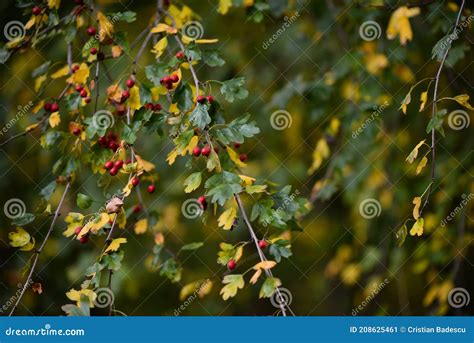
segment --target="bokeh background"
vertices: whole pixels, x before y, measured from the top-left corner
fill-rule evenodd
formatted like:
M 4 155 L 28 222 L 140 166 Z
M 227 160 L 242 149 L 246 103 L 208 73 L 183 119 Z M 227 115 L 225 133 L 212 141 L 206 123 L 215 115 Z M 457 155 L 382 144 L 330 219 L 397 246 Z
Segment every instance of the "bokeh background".
M 279 184 L 289 184 L 312 203 L 311 210 L 300 220 L 303 232 L 291 232 L 293 256 L 282 261 L 274 271 L 291 295 L 291 309 L 298 315 L 349 315 L 383 282 L 383 289 L 357 314 L 370 315 L 390 315 L 473 314 L 472 303 L 457 310 L 447 304 L 447 294 L 454 287 L 462 287 L 472 295 L 474 254 L 472 250 L 474 210 L 471 202 L 444 227 L 439 224 L 462 200 L 462 195 L 474 192 L 472 111 L 467 111 L 472 123 L 463 130 L 452 130 L 445 123 L 445 137 L 437 136 L 436 182 L 425 216 L 425 230 L 421 238 L 408 235 L 401 247 L 397 243 L 396 232 L 411 215 L 413 197 L 422 194 L 430 181 L 429 166 L 419 175 L 415 175 L 416 166 L 404 160 L 419 141 L 428 137 L 425 130 L 431 115 L 431 100 L 425 112 L 418 112 L 420 94 L 427 84 L 415 89 L 406 116 L 399 108 L 410 87 L 418 81 L 436 74 L 439 63 L 432 59 L 431 47 L 452 28 L 461 1 L 420 1 L 420 14 L 410 19 L 414 39 L 406 45 L 387 39 L 386 30 L 391 15 L 396 8 L 416 1 L 270 1 L 270 9 L 257 14 L 244 6 L 235 6 L 224 16 L 216 11 L 217 1 L 185 1 L 201 18 L 206 38 L 216 38 L 226 64 L 219 68 L 200 67 L 197 72 L 202 79 L 224 80 L 244 75 L 250 96 L 227 107 L 236 116 L 249 112 L 262 131 L 238 150 L 249 155 L 248 175 L 260 175 Z M 204 223 L 182 217 L 180 207 L 185 198 L 182 183 L 187 174 L 185 160 L 168 167 L 165 159 L 172 145 L 165 139 L 151 137 L 137 142 L 137 150 L 157 166 L 160 177 L 154 195 L 144 193 L 145 203 L 160 213 L 160 229 L 164 232 L 167 245 L 179 247 L 185 243 L 203 241 L 205 247 L 182 255 L 183 278 L 175 284 L 146 267 L 154 243 L 151 235 L 136 236 L 130 226 L 124 236 L 129 240 L 122 269 L 114 275 L 115 308 L 129 315 L 172 315 L 182 304 L 178 294 L 184 285 L 195 280 L 209 278 L 213 281 L 213 290 L 208 296 L 191 302 L 180 315 L 271 315 L 278 310 L 267 300 L 258 298 L 258 287 L 246 287 L 228 302 L 218 295 L 225 269 L 216 263 L 219 242 L 248 240 L 248 233 L 242 223 L 232 232 L 219 230 L 214 219 Z M 68 196 L 56 229 L 40 258 L 36 281 L 42 284 L 43 294 L 27 291 L 17 313 L 23 315 L 62 315 L 61 306 L 68 302 L 64 292 L 80 285 L 86 268 L 94 262 L 103 244 L 101 236 L 84 245 L 61 235 L 64 215 L 77 209 L 74 196 L 80 191 L 96 199 L 90 213 L 107 199 L 97 187 L 98 176 L 86 173 L 78 173 L 78 181 Z M 21 198 L 30 213 L 38 206 L 38 192 L 54 179 L 52 167 L 58 157 L 56 151 L 46 151 L 40 146 L 38 132 L 18 139 L 0 148 L 0 170 L 1 206 L 10 198 Z M 65 45 L 60 38 L 47 39 L 35 48 L 16 55 L 0 67 L 0 123 L 3 127 L 16 114 L 18 106 L 39 101 L 31 71 L 48 60 L 65 62 Z M 455 42 L 441 77 L 439 92 L 442 97 L 473 93 L 473 30 L 471 24 Z M 8 232 L 13 229 L 8 219 L 0 215 L 0 304 L 7 302 L 24 279 L 23 269 L 31 255 L 8 246 Z M 155 6 L 154 1 L 97 1 L 108 12 L 134 10 L 139 20 L 131 24 L 119 23 L 132 38 L 144 29 Z M 10 0 L 0 2 L 1 23 L 29 18 Z M 311 170 L 315 148 L 321 137 L 329 143 L 330 155 L 315 172 Z M 378 199 L 381 214 L 371 219 L 361 217 L 359 204 L 366 198 Z M 127 77 L 132 59 L 124 57 L 107 65 L 113 78 Z M 277 109 L 291 113 L 291 126 L 281 131 L 272 128 L 270 117 Z M 379 38 L 369 41 L 362 39 L 359 29 L 366 21 L 376 21 L 381 29 Z M 35 121 L 26 114 L 0 138 L 0 142 L 20 132 Z M 48 228 L 49 222 L 34 221 L 29 227 L 39 242 Z M 258 257 L 249 249 L 241 265 L 253 266 Z M 448 101 L 437 105 L 450 111 L 461 108 L 458 103 Z M 58 94 L 64 85 L 52 82 L 47 94 Z M 336 118 L 340 123 L 339 133 L 331 136 L 331 123 Z M 290 20 L 290 25 L 269 45 L 268 40 Z M 353 132 L 372 116 L 373 120 L 354 138 Z M 50 200 L 53 205 L 58 203 L 61 192 L 57 191 Z M 472 15 L 472 3 L 468 2 L 463 15 Z M 153 57 L 146 52 L 142 65 L 150 63 Z M 383 105 L 381 112 L 373 117 L 374 109 Z

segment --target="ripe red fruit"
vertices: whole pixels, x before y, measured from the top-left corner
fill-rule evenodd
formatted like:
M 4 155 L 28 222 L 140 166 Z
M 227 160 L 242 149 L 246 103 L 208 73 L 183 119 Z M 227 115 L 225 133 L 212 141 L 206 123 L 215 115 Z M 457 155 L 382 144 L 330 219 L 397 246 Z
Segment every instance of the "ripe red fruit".
M 206 210 L 207 206 L 207 201 L 205 196 L 200 196 L 197 200 L 197 201 L 201 206 L 203 210 Z
M 156 105 L 155 103 L 153 110 L 156 112 L 160 111 L 162 108 L 161 104 L 157 103 Z
M 77 235 L 81 232 L 82 228 L 83 227 L 80 226 L 76 227 L 74 231 L 75 235 Z
M 123 160 L 117 160 L 113 166 L 118 169 L 122 168 L 123 164 L 124 164 Z
M 109 173 L 112 177 L 113 176 L 117 175 L 118 171 L 118 168 L 112 167 L 114 168 L 110 169 Z
M 179 80 L 179 76 L 176 74 L 172 74 L 170 77 L 171 82 L 174 83 L 178 82 Z
M 173 88 L 173 84 L 170 82 L 165 84 L 165 88 L 168 88 L 166 89 L 171 90 Z
M 147 103 L 145 106 L 146 108 L 150 110 L 154 110 L 154 105 L 151 103 Z
M 199 157 L 201 153 L 201 148 L 197 146 L 193 149 L 193 152 L 192 152 L 195 157 Z
M 79 136 L 81 133 L 81 129 L 77 127 L 73 129 L 72 132 L 74 135 Z
M 136 177 L 132 179 L 131 182 L 133 186 L 137 186 L 139 183 L 139 179 Z
M 198 103 L 203 104 L 205 103 L 207 99 L 203 96 L 201 95 L 197 97 L 196 100 Z
M 239 159 L 240 161 L 245 162 L 247 159 L 247 155 L 245 154 L 241 154 L 239 157 Z
M 103 147 L 107 147 L 108 145 L 107 138 L 104 136 L 100 137 L 99 137 L 98 141 L 97 141 L 99 145 L 101 145 Z
M 89 236 L 87 235 L 83 235 L 85 236 L 82 236 L 79 240 L 81 244 L 86 244 L 89 240 Z
M 162 78 L 160 82 L 162 82 L 164 84 L 170 83 L 171 81 L 170 77 L 168 76 L 166 76 Z
M 80 96 L 83 98 L 85 98 L 89 95 L 88 94 L 86 89 L 82 89 L 80 92 Z
M 239 147 L 240 149 L 241 144 L 239 143 L 234 143 L 234 148 L 238 149 Z
M 207 96 L 206 98 L 210 105 L 211 104 L 212 104 L 214 100 L 213 96 L 211 95 Z
M 43 107 L 45 111 L 49 111 L 47 112 L 51 111 L 52 105 L 52 104 L 48 102 L 46 103 L 45 103 Z
M 147 192 L 151 194 L 154 193 L 156 188 L 155 185 L 152 184 L 147 187 Z
M 259 241 L 258 244 L 261 249 L 265 249 L 268 245 L 266 241 L 263 239 Z
M 91 97 L 86 97 L 84 100 L 87 104 L 91 102 Z
M 71 69 L 73 73 L 80 69 L 79 65 L 78 64 L 74 64 L 71 68 Z
M 202 148 L 201 152 L 203 156 L 207 156 L 206 157 L 210 155 L 211 151 L 210 147 L 208 146 L 210 145 L 207 145 L 203 148 Z
M 235 260 L 231 259 L 227 264 L 228 269 L 231 271 L 235 269 L 236 265 L 236 264 Z
M 126 82 L 126 86 L 129 88 L 131 88 L 135 85 L 135 81 L 132 79 L 128 79 Z
M 124 90 L 126 91 L 123 91 L 122 96 L 122 98 L 127 99 L 130 97 L 130 92 L 128 90 Z
M 97 32 L 98 31 L 94 28 L 96 27 L 89 27 L 87 30 L 87 34 L 90 36 L 94 36 Z
M 50 111 L 53 112 L 57 112 L 59 110 L 59 106 L 58 103 L 54 102 L 56 103 L 52 103 L 51 106 L 51 107 Z
M 104 164 L 104 168 L 107 170 L 109 170 L 113 168 L 114 166 L 114 162 L 112 161 L 108 161 Z
M 141 206 L 137 204 L 138 205 L 135 205 L 133 209 L 133 213 L 137 213 L 136 214 L 141 212 Z
M 96 55 L 98 51 L 97 48 L 94 47 L 90 49 L 90 53 L 93 55 Z
M 84 88 L 84 86 L 79 84 L 78 83 L 75 87 L 75 89 L 77 92 L 81 92 Z
M 176 53 L 176 58 L 181 59 L 185 58 L 184 57 L 184 53 L 182 51 L 178 51 L 180 52 Z
M 36 6 L 32 8 L 32 13 L 33 15 L 37 15 L 41 14 L 41 8 L 37 6 Z

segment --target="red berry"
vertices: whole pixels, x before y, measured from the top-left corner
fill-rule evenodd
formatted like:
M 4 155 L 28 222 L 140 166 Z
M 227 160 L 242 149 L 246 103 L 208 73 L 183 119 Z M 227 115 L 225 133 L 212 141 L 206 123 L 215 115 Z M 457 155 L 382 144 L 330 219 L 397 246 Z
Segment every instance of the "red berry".
M 131 88 L 135 85 L 135 81 L 132 79 L 128 79 L 126 82 L 126 86 L 129 88 Z
M 207 99 L 203 96 L 201 95 L 197 97 L 196 100 L 198 103 L 203 104 L 205 103 Z
M 241 144 L 239 143 L 234 143 L 234 148 L 238 149 L 239 147 L 240 149 Z
M 178 82 L 179 80 L 179 76 L 176 74 L 172 74 L 170 77 L 171 82 L 174 83 Z
M 133 186 L 137 186 L 139 183 L 139 179 L 136 177 L 132 179 L 131 182 Z
M 54 102 L 56 103 L 52 103 L 51 106 L 51 112 L 57 112 L 59 110 L 59 106 L 58 103 Z
M 158 104 L 155 104 L 153 109 L 156 113 L 157 112 L 161 111 L 162 107 L 161 104 L 157 103 Z
M 90 27 L 87 29 L 87 33 L 89 36 L 93 36 L 95 35 L 97 31 L 96 31 L 95 27 Z
M 181 59 L 185 58 L 184 57 L 184 53 L 182 51 L 178 51 L 180 52 L 176 53 L 176 58 Z
M 97 48 L 94 47 L 90 49 L 90 53 L 93 55 L 96 55 L 98 51 Z
M 46 103 L 45 103 L 43 107 L 45 111 L 49 111 L 47 112 L 51 111 L 52 105 L 52 104 L 48 102 Z
M 203 148 L 202 148 L 201 152 L 203 156 L 207 156 L 206 157 L 210 155 L 211 151 L 211 147 L 210 149 L 209 145 L 207 145 Z
M 119 169 L 114 167 L 110 169 L 109 173 L 112 177 L 113 176 L 117 175 L 118 171 L 118 170 Z
M 77 227 L 76 227 L 74 232 L 75 234 L 76 235 L 77 235 L 81 232 L 82 228 L 83 227 L 79 226 Z
M 239 157 L 239 159 L 240 161 L 245 162 L 247 159 L 247 155 L 245 154 L 241 154 Z
M 123 164 L 124 164 L 123 160 L 117 160 L 113 166 L 118 169 L 122 168 Z
M 80 69 L 79 65 L 78 64 L 74 64 L 71 68 L 71 69 L 73 73 Z
M 228 269 L 231 271 L 235 269 L 236 265 L 236 264 L 235 260 L 231 259 L 227 264 Z
M 137 213 L 136 214 L 141 212 L 141 206 L 137 204 L 138 205 L 135 205 L 133 209 L 133 213 Z
M 82 236 L 79 240 L 81 244 L 86 244 L 89 240 L 89 236 L 87 235 L 83 235 L 85 236 Z
M 79 136 L 81 133 L 81 129 L 77 127 L 73 129 L 72 132 L 74 135 Z
M 210 105 L 211 104 L 212 104 L 214 100 L 213 96 L 211 95 L 207 96 L 206 98 Z
M 98 141 L 97 141 L 99 145 L 101 145 L 103 147 L 107 147 L 108 144 L 107 141 L 106 137 L 102 136 L 104 137 L 99 137 Z
M 75 89 L 77 92 L 81 92 L 84 88 L 84 86 L 79 84 L 78 83 L 75 87 Z
M 86 89 L 82 89 L 80 92 L 80 96 L 83 98 L 85 98 L 89 95 L 88 94 Z
M 146 108 L 150 110 L 154 110 L 154 105 L 151 103 L 147 103 L 145 106 Z
M 91 97 L 86 97 L 84 100 L 87 104 L 91 102 Z
M 198 196 L 197 202 L 201 204 L 202 205 L 207 204 L 207 201 L 205 196 L 200 196 L 199 198 Z
M 32 8 L 32 11 L 33 15 L 37 15 L 41 14 L 41 8 L 37 6 L 36 6 Z
M 122 96 L 122 98 L 127 99 L 130 97 L 130 92 L 128 90 L 124 90 L 126 91 L 123 91 Z
M 152 184 L 147 187 L 147 192 L 151 194 L 154 193 L 156 188 L 155 185 Z
M 263 239 L 259 241 L 258 244 L 261 249 L 265 249 L 266 248 L 268 244 L 267 243 L 264 239 Z
M 193 152 L 192 152 L 195 157 L 199 157 L 201 153 L 201 148 L 197 146 L 193 149 Z
M 107 170 L 109 170 L 113 168 L 114 166 L 114 162 L 112 161 L 108 161 L 104 164 L 104 168 Z
M 160 82 L 163 84 L 167 84 L 171 82 L 171 80 L 169 76 L 166 76 L 162 78 Z
M 131 159 L 127 159 L 125 162 L 125 164 L 128 164 L 132 163 Z
M 170 82 L 165 84 L 165 88 L 168 88 L 166 89 L 171 90 L 173 88 L 173 84 Z

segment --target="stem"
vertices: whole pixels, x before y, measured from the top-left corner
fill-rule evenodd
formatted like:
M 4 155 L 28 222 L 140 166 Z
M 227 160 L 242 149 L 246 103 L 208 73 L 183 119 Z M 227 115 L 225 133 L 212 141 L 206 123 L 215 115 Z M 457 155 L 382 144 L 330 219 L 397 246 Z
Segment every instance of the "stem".
M 28 286 L 31 282 L 39 257 L 54 228 L 54 226 L 58 217 L 66 195 L 70 187 L 70 182 L 68 182 L 64 190 L 59 203 L 55 211 L 51 224 L 47 233 L 39 249 L 34 252 L 34 259 L 29 273 L 26 281 L 9 315 L 11 317 L 18 306 Z

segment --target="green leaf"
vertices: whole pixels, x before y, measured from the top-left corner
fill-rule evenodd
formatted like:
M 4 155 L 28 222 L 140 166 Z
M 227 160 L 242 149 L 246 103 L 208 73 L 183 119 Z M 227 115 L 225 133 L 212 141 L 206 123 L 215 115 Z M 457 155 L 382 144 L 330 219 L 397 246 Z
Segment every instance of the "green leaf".
M 191 114 L 189 118 L 190 122 L 197 126 L 198 127 L 202 130 L 211 122 L 211 118 L 208 113 L 208 106 L 204 104 L 197 104 L 195 108 Z
M 245 79 L 246 78 L 242 77 L 237 78 L 225 81 L 221 87 L 220 90 L 223 95 L 228 102 L 233 102 L 236 98 L 240 99 L 244 99 L 248 96 L 249 92 L 243 87 L 245 83 Z
M 292 253 L 289 246 L 288 241 L 284 240 L 279 240 L 270 245 L 269 253 L 273 256 L 276 262 L 280 262 L 282 257 L 285 258 L 291 257 Z
M 268 298 L 272 297 L 277 288 L 277 287 L 281 286 L 281 282 L 280 279 L 273 277 L 267 277 L 262 285 L 262 286 L 259 293 L 259 298 Z
M 173 95 L 172 101 L 177 104 L 178 108 L 182 111 L 189 111 L 194 105 L 193 101 L 193 97 L 191 87 L 187 84 L 181 83 L 175 91 Z
M 185 251 L 197 250 L 198 249 L 204 245 L 204 243 L 202 242 L 196 242 L 192 243 L 182 246 L 180 250 Z
M 6 50 L 0 48 L 0 63 L 2 64 L 6 63 L 9 58 L 11 54 L 12 53 Z
M 167 68 L 167 64 L 162 62 L 159 62 L 154 64 L 146 66 L 145 69 L 145 74 L 148 79 L 156 86 L 160 86 L 160 81 L 164 76 L 168 75 Z
M 28 224 L 34 221 L 36 217 L 35 216 L 34 214 L 28 213 L 24 213 L 23 215 L 19 217 L 12 220 L 12 225 L 23 226 Z
M 92 205 L 93 201 L 94 200 L 90 197 L 84 194 L 80 193 L 78 193 L 76 200 L 76 204 L 82 209 L 86 209 L 90 207 Z
M 184 182 L 184 184 L 186 187 L 184 191 L 186 192 L 184 193 L 189 193 L 195 190 L 200 186 L 201 182 L 202 176 L 200 172 L 198 172 L 191 174 Z
M 201 52 L 199 46 L 194 41 L 187 46 L 185 51 L 185 55 L 193 61 L 197 61 L 201 60 Z
M 250 115 L 245 115 L 234 120 L 222 128 L 214 129 L 216 137 L 223 143 L 227 145 L 233 143 L 243 143 L 245 138 L 250 138 L 261 132 L 260 130 L 256 125 L 255 121 L 248 122 Z
M 233 274 L 229 275 L 226 275 L 223 280 L 223 283 L 226 284 L 221 290 L 220 293 L 222 296 L 223 300 L 226 300 L 230 298 L 235 296 L 237 293 L 238 289 L 242 289 L 245 285 L 245 282 L 242 274 Z
M 182 279 L 181 278 L 182 269 L 173 258 L 168 258 L 161 266 L 160 271 L 160 275 L 163 276 L 167 277 L 170 281 L 174 282 L 178 282 Z
M 401 247 L 405 241 L 407 234 L 408 230 L 406 224 L 404 224 L 396 233 L 396 241 L 398 246 Z
M 439 63 L 443 60 L 444 56 L 449 49 L 451 48 L 452 40 L 450 37 L 450 34 L 447 34 L 447 35 L 441 38 L 434 46 L 432 50 L 432 59 L 436 59 Z
M 131 23 L 135 21 L 136 19 L 136 13 L 132 11 L 124 11 L 126 12 L 122 12 L 112 13 L 108 14 L 107 16 L 111 22 L 123 21 L 129 23 Z
M 224 65 L 226 61 L 222 59 L 219 53 L 219 50 L 215 49 L 210 49 L 202 51 L 203 59 L 204 63 L 211 67 L 219 67 Z
M 447 112 L 446 108 L 442 110 L 437 112 L 434 117 L 431 118 L 427 126 L 426 131 L 428 133 L 433 129 L 441 133 L 442 136 L 444 136 L 444 130 L 442 126 L 443 125 L 444 117 L 447 113 Z
M 51 196 L 55 190 L 57 185 L 56 180 L 54 180 L 47 185 L 40 191 L 40 195 L 46 200 L 49 200 Z
M 207 194 L 212 197 L 210 202 L 214 203 L 216 202 L 222 206 L 226 201 L 234 196 L 234 194 L 240 193 L 242 191 L 242 187 L 240 184 L 241 178 L 237 175 L 226 171 L 222 171 L 224 172 L 214 175 L 206 181 L 205 186 L 208 190 Z
M 31 73 L 32 78 L 35 78 L 46 73 L 47 72 L 49 67 L 51 63 L 51 61 L 47 61 L 32 71 L 32 75 Z

